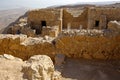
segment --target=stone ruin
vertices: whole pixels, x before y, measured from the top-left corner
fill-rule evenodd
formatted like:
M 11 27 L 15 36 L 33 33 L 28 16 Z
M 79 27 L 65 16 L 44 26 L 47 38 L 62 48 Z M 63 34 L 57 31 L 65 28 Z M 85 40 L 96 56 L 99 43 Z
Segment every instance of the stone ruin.
M 23 18 L 20 18 L 18 22 L 11 27 L 10 28 L 7 32 L 7 33 L 14 34 L 25 34 L 32 37 L 37 36 L 43 36 L 47 35 L 52 37 L 56 37 L 63 31 L 67 29 L 67 30 L 74 29 L 91 29 L 89 30 L 93 29 L 104 30 L 109 29 L 109 25 L 108 23 L 115 20 L 119 22 L 120 20 L 120 16 L 118 15 L 120 12 L 120 8 L 110 8 L 104 7 L 106 8 L 100 7 L 86 7 L 82 9 L 80 8 L 72 8 L 54 9 L 43 9 L 28 11 L 27 13 L 27 17 Z M 117 15 L 119 16 L 116 16 Z
M 4 79 L 15 80 L 18 78 L 21 80 L 60 80 L 57 78 L 61 77 L 60 73 L 55 73 L 54 68 L 52 61 L 53 61 L 55 65 L 59 65 L 63 64 L 66 57 L 78 59 L 84 58 L 86 59 L 90 59 L 111 60 L 119 60 L 120 58 L 120 15 L 116 16 L 116 15 L 120 13 L 120 8 L 108 8 L 92 7 L 88 7 L 84 9 L 75 8 L 55 9 L 44 9 L 29 11 L 27 17 L 20 18 L 17 23 L 12 25 L 6 32 L 10 34 L 0 34 L 0 59 L 1 65 L 6 66 L 8 62 L 9 63 L 14 64 L 12 63 L 18 64 L 20 65 L 15 65 L 17 68 L 11 74 L 5 75 L 7 73 L 0 74 L 1 80 L 2 78 Z M 11 66 L 14 67 L 10 64 L 10 68 L 6 67 L 0 67 L 0 69 L 6 70 L 7 69 L 11 71 Z M 26 60 L 28 61 L 23 61 L 20 59 Z M 17 75 L 13 73 L 17 73 L 18 71 L 18 75 Z M 39 56 L 34 56 L 34 55 L 38 55 Z M 9 60 L 13 60 L 14 61 L 9 61 Z M 4 61 L 6 61 L 5 65 Z M 1 73 L 2 71 L 2 70 L 0 70 Z M 20 71 L 23 70 L 23 72 Z M 18 57 L 20 58 L 15 58 Z M 20 79 L 23 78 L 25 79 Z
M 116 55 L 116 50 L 119 55 L 119 45 L 115 45 L 120 43 L 117 41 L 119 40 L 120 30 L 120 19 L 119 15 L 115 16 L 120 13 L 120 8 L 116 8 L 91 7 L 87 7 L 83 8 L 73 8 L 53 9 L 46 9 L 34 10 L 27 12 L 27 16 L 19 19 L 17 23 L 12 26 L 6 33 L 17 34 L 20 36 L 16 38 L 15 39 L 15 45 L 12 44 L 13 43 L 10 36 L 14 38 L 13 35 L 0 35 L 1 39 L 1 40 L 0 44 L 3 45 L 7 43 L 11 44 L 9 45 L 0 47 L 4 50 L 0 50 L 0 54 L 4 54 L 2 53 L 7 51 L 8 53 L 18 57 L 20 55 L 16 55 L 17 52 L 22 53 L 30 53 L 23 56 L 22 57 L 23 59 L 27 59 L 31 56 L 35 54 L 32 53 L 41 54 L 45 54 L 49 56 L 54 59 L 55 54 L 60 53 L 64 54 L 69 57 L 71 57 L 71 55 L 75 55 L 75 57 L 81 57 L 85 58 L 87 57 L 83 55 L 86 53 L 86 55 L 93 59 L 93 58 L 98 59 L 115 59 L 115 56 L 111 57 L 108 57 L 103 54 L 108 54 L 110 53 Z M 99 42 L 104 45 L 98 45 L 99 48 L 97 53 L 94 48 L 92 48 L 93 44 L 97 44 L 98 40 Z M 26 34 L 22 40 L 21 42 L 21 39 L 22 34 Z M 115 46 L 109 48 L 108 45 L 109 41 L 111 43 L 109 46 Z M 104 50 L 102 47 L 105 47 L 109 49 Z M 88 54 L 92 52 L 96 53 L 97 54 Z M 86 46 L 84 45 L 88 45 L 92 47 L 91 48 Z M 72 51 L 66 49 L 71 49 L 69 48 L 73 48 Z M 98 57 L 94 55 L 98 55 L 100 54 L 101 55 Z M 9 47 L 5 49 L 4 48 L 4 47 Z M 103 39 L 103 42 L 100 40 Z M 77 45 L 76 41 L 77 42 L 79 43 Z M 120 57 L 118 56 L 117 60 Z M 81 42 L 79 41 L 83 41 L 83 43 Z M 36 51 L 32 50 L 35 49 Z M 14 52 L 15 54 L 12 53 Z
M 49 37 L 50 36 L 40 37 L 29 37 L 26 35 L 9 35 L 1 34 L 0 37 L 0 54 L 2 55 L 7 53 L 8 54 L 12 55 L 16 57 L 23 58 L 21 59 L 26 60 L 30 58 L 31 56 L 36 55 L 44 55 L 42 54 L 49 56 L 54 62 L 56 54 L 62 54 L 66 56 L 66 57 L 77 58 L 94 59 L 110 60 L 111 59 L 120 59 L 120 35 L 108 36 L 99 35 L 101 32 L 96 35 L 82 35 L 83 33 L 80 35 L 63 35 L 57 38 Z
M 27 16 L 19 19 L 17 23 L 12 26 L 7 32 L 8 33 L 15 34 L 19 34 L 15 36 L 11 35 L 0 35 L 1 38 L 0 42 L 1 46 L 0 47 L 4 50 L 0 50 L 0 54 L 2 54 L 6 52 L 9 54 L 13 54 L 15 56 L 20 57 L 23 59 L 27 59 L 31 56 L 35 54 L 45 54 L 49 56 L 54 59 L 55 54 L 59 53 L 64 54 L 68 57 L 76 57 L 80 58 L 80 57 L 92 59 L 119 59 L 119 46 L 120 26 L 120 16 L 115 16 L 120 13 L 120 8 L 116 8 L 90 7 L 85 7 L 84 9 L 78 8 L 73 8 L 53 9 L 46 9 L 34 10 L 27 12 Z M 93 48 L 94 44 L 98 44 L 99 41 L 100 45 L 98 45 L 98 50 L 97 50 Z M 23 56 L 17 55 L 17 51 L 18 52 L 24 55 Z M 23 36 L 22 34 L 27 34 L 22 37 L 22 42 L 21 40 L 21 36 Z M 15 40 L 11 41 L 13 40 L 10 38 L 15 38 Z M 9 45 L 5 46 L 6 42 Z M 68 49 L 73 48 L 72 51 Z M 109 54 L 107 56 L 103 54 Z M 110 55 L 114 55 L 114 56 L 108 56 Z M 17 37 L 17 38 L 14 37 L 18 36 Z M 103 39 L 102 41 L 100 40 Z M 90 54 L 93 53 L 95 54 Z M 100 56 L 95 56 L 98 55 Z

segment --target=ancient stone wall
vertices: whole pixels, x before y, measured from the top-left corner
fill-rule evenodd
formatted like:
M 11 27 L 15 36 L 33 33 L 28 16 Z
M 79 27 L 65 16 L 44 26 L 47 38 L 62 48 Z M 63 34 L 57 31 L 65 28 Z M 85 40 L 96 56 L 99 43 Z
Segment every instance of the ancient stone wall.
M 120 8 L 104 8 L 90 7 L 92 8 L 88 8 L 88 28 L 92 28 L 93 30 L 93 28 L 100 29 L 106 29 L 107 27 L 108 22 L 110 21 L 114 21 L 115 20 L 120 21 L 120 15 L 117 14 L 120 14 Z
M 25 60 L 29 58 L 31 56 L 41 54 L 47 55 L 54 59 L 55 55 L 58 54 L 63 54 L 67 56 L 67 57 L 78 58 L 96 59 L 120 59 L 120 36 L 109 37 L 97 36 L 82 36 L 78 35 L 80 36 L 75 35 L 77 36 L 65 36 L 58 38 L 53 42 L 54 39 L 49 40 L 49 37 L 44 37 L 47 39 L 45 40 L 41 38 L 23 38 L 21 39 L 20 37 L 12 38 L 7 38 L 9 37 L 3 38 L 2 39 L 0 35 L 0 54 L 10 54 L 23 59 Z M 4 36 L 6 36 L 5 34 Z
M 0 38 L 0 46 L 1 44 L 0 49 L 0 54 L 10 54 L 23 59 L 25 60 L 29 58 L 31 56 L 41 54 L 45 54 L 51 57 L 52 58 L 53 58 L 55 53 L 55 49 L 52 43 L 46 42 L 44 41 L 46 40 L 41 40 L 44 42 L 39 43 L 35 43 L 33 42 L 38 42 L 37 40 L 30 38 L 32 39 L 26 38 L 25 39 L 21 41 L 20 36 L 18 38 L 17 36 L 14 40 L 12 37 L 8 38 L 10 37 Z
M 79 29 L 80 28 L 80 24 L 83 28 L 87 28 L 87 10 L 85 9 L 86 10 L 76 9 L 60 9 L 62 10 L 56 9 L 40 9 L 42 10 L 38 10 L 30 11 L 28 14 L 28 24 L 30 24 L 30 26 L 34 26 L 37 25 L 41 26 L 41 21 L 46 21 L 46 25 L 49 26 L 55 26 L 55 25 L 59 26 L 60 31 L 61 30 L 61 26 L 62 26 L 64 30 L 65 29 L 69 26 L 67 25 L 70 24 L 71 28 L 75 29 Z
M 84 10 L 78 9 L 79 13 L 77 11 L 76 14 L 74 9 L 70 11 L 66 9 L 64 9 L 63 12 L 63 29 L 65 29 L 69 26 L 67 25 L 70 24 L 71 29 L 79 29 L 82 25 L 82 28 L 86 29 L 87 27 L 87 10 Z M 74 16 L 74 15 L 78 15 L 79 16 Z
M 58 53 L 61 53 L 67 55 L 69 57 L 76 58 L 80 58 L 95 59 L 120 59 L 120 36 L 113 37 L 111 38 L 99 36 L 98 38 L 98 36 L 94 37 L 86 36 L 77 36 L 69 37 L 71 36 L 67 36 L 63 37 L 57 40 L 56 43 L 56 48 Z
M 31 27 L 35 27 L 35 29 L 37 25 L 41 31 L 43 25 L 44 26 L 43 24 L 42 26 L 42 21 L 45 21 L 45 25 L 48 26 L 53 27 L 51 26 L 56 26 L 56 25 L 60 27 L 61 27 L 61 23 L 60 14 L 60 10 L 58 9 L 41 9 L 39 10 L 29 11 L 28 16 L 28 23 Z

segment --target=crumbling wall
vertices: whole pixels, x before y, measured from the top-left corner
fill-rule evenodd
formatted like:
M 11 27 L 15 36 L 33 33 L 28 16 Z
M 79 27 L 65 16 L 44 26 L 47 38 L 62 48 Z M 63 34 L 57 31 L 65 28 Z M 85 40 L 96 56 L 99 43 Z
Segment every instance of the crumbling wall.
M 0 54 L 6 54 L 4 53 L 10 54 L 23 59 L 25 60 L 29 58 L 31 56 L 41 54 L 47 55 L 54 59 L 56 54 L 63 54 L 68 57 L 74 58 L 78 58 L 95 59 L 120 59 L 120 36 L 109 37 L 99 36 L 87 36 L 83 35 L 64 36 L 57 38 L 54 42 L 54 39 L 50 39 L 50 38 L 46 36 L 45 38 L 47 39 L 38 38 L 16 37 L 17 38 L 13 37 L 9 38 L 5 37 L 6 38 L 1 38 L 1 34 L 0 36 Z M 8 35 L 5 35 L 2 37 L 6 36 Z
M 83 28 L 87 28 L 87 10 L 85 9 L 86 10 L 76 9 L 71 9 L 73 10 L 65 9 L 60 9 L 62 10 L 56 9 L 41 9 L 39 10 L 29 11 L 28 16 L 28 23 L 30 26 L 34 26 L 35 27 L 36 25 L 41 27 L 41 21 L 46 21 L 47 26 L 55 26 L 55 25 L 59 26 L 60 31 L 62 26 L 64 30 L 65 29 L 69 26 L 68 25 L 69 23 L 72 29 L 78 29 L 80 28 L 80 24 Z
M 71 36 L 73 37 L 67 36 L 63 36 L 65 37 L 62 37 L 58 39 L 57 38 L 56 45 L 56 49 L 58 53 L 60 53 L 64 54 L 69 57 L 76 58 L 80 58 L 95 59 L 120 59 L 120 36 L 113 37 L 109 37 L 108 39 L 108 37 L 98 36 L 94 37 L 96 36 L 93 37 L 89 36 Z
M 45 54 L 51 57 L 52 58 L 53 58 L 55 53 L 55 49 L 52 43 L 47 42 L 35 43 L 34 45 L 35 40 L 31 40 L 31 43 L 30 43 L 26 45 L 25 46 L 26 42 L 22 45 L 21 43 L 27 40 L 29 38 L 25 38 L 25 39 L 21 41 L 20 37 L 18 37 L 14 39 L 11 37 L 12 38 L 5 37 L 7 38 L 0 38 L 0 54 L 7 54 L 5 53 L 10 54 L 17 57 L 21 58 L 25 60 L 27 59 L 31 56 L 41 54 Z M 6 36 L 5 34 L 4 36 Z M 29 43 L 29 40 L 28 41 Z
M 42 33 L 41 36 L 44 36 L 49 35 L 51 37 L 57 37 L 59 33 L 59 26 L 54 26 L 52 27 L 45 27 L 42 29 Z
M 63 12 L 63 29 L 65 29 L 69 26 L 67 25 L 70 24 L 71 29 L 79 29 L 82 25 L 82 28 L 86 29 L 87 27 L 87 10 L 85 9 L 84 11 L 80 9 L 77 10 L 82 12 L 80 13 L 79 14 L 79 15 L 74 17 L 74 16 L 72 16 L 74 15 L 77 14 L 79 13 L 75 13 L 74 14 L 74 10 L 70 12 L 73 12 L 73 13 L 73 15 L 72 14 L 71 13 L 66 10 L 68 9 L 64 9 Z M 80 27 L 80 25 L 81 25 L 81 26 Z
M 120 14 L 120 8 L 103 8 L 95 7 L 91 7 L 89 8 L 88 9 L 88 28 L 93 29 L 93 28 L 96 29 L 94 28 L 99 29 L 106 29 L 107 27 L 108 22 L 110 21 L 114 21 L 115 20 L 120 21 L 120 15 L 117 14 Z M 97 21 L 99 22 L 97 23 L 98 25 L 97 27 L 96 22 Z
M 46 21 L 46 26 L 50 26 L 50 27 L 54 26 L 58 25 L 57 26 L 61 27 L 61 23 L 60 14 L 60 10 L 58 9 L 42 9 L 38 10 L 30 11 L 28 13 L 28 24 L 32 27 L 39 26 L 41 30 L 42 28 L 42 21 Z

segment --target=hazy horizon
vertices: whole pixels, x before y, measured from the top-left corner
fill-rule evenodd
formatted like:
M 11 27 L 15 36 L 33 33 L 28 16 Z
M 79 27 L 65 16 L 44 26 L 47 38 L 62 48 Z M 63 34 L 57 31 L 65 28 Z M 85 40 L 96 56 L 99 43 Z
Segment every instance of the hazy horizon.
M 23 8 L 21 7 L 28 8 L 43 8 L 56 5 L 60 5 L 73 4 L 82 3 L 80 4 L 84 3 L 99 2 L 105 2 L 110 1 L 108 2 L 113 1 L 120 1 L 118 0 L 98 0 L 94 1 L 90 0 L 1 0 L 0 3 L 0 10 L 12 9 L 19 8 Z

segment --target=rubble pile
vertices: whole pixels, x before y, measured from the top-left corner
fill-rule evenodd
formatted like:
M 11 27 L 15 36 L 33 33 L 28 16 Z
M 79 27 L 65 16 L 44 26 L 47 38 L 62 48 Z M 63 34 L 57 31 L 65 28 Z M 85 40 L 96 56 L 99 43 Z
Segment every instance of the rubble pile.
M 69 30 L 63 30 L 62 35 L 74 36 L 77 35 L 83 35 L 96 36 L 103 36 L 104 32 L 104 30 L 100 30 L 92 29 L 93 30 L 87 29 L 79 29 L 81 30 L 77 29 L 71 29 Z
M 32 56 L 29 60 L 25 61 L 22 60 L 22 59 L 15 57 L 14 57 L 11 55 L 3 54 L 5 55 L 0 55 L 0 79 L 3 80 L 60 80 L 61 75 L 57 75 L 57 72 L 55 71 L 53 63 L 51 59 L 49 59 L 51 58 L 45 55 L 36 55 Z

